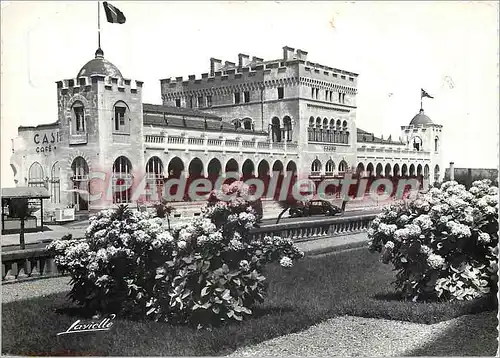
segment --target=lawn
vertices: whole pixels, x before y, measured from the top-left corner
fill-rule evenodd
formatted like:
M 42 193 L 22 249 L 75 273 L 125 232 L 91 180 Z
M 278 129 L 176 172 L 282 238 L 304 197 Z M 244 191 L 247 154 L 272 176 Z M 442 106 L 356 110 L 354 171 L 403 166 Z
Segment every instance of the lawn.
M 367 317 L 384 318 L 424 323 L 434 323 L 462 315 L 497 309 L 496 300 L 494 296 L 471 302 L 449 303 L 422 303 L 404 302 L 396 298 L 391 285 L 394 275 L 390 267 L 379 262 L 379 255 L 369 253 L 366 248 L 322 257 L 306 257 L 289 270 L 275 265 L 268 267 L 267 273 L 269 288 L 265 303 L 256 309 L 254 317 L 240 324 L 231 324 L 218 329 L 196 331 L 188 327 L 145 321 L 139 322 L 117 317 L 110 332 L 94 332 L 55 336 L 59 332 L 65 331 L 74 321 L 81 318 L 62 293 L 35 299 L 2 304 L 2 350 L 4 354 L 27 355 L 74 355 L 127 356 L 133 355 L 178 356 L 209 356 L 229 354 L 239 347 L 255 344 L 274 337 L 303 330 L 314 324 L 336 316 L 345 314 Z M 495 355 L 497 342 L 493 337 L 484 351 Z M 496 338 L 496 326 L 492 324 L 487 333 Z

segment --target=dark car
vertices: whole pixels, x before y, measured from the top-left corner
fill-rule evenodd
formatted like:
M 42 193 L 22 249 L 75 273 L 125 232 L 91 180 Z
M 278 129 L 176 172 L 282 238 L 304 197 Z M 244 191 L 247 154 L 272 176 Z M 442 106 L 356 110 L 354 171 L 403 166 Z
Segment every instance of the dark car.
M 336 206 L 325 200 L 315 199 L 308 202 L 304 204 L 300 204 L 290 209 L 290 217 L 301 217 L 317 215 L 333 216 L 342 212 L 342 209 Z

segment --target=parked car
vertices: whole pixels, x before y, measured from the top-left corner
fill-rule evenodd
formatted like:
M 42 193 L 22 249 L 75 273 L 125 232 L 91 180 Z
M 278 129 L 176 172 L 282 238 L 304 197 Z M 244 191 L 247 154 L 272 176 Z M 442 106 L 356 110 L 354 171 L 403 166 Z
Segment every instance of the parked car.
M 290 209 L 290 217 L 303 217 L 317 215 L 333 216 L 342 212 L 342 210 L 340 207 L 336 206 L 325 200 L 317 199 L 296 205 Z

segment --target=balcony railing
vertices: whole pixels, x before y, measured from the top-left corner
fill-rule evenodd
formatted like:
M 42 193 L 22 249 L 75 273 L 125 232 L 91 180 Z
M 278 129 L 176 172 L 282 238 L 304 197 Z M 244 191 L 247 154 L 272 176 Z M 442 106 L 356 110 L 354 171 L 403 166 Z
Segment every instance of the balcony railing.
M 86 133 L 75 133 L 69 135 L 69 143 L 70 145 L 85 144 L 88 142 L 88 134 Z
M 355 216 L 330 218 L 322 220 L 304 221 L 265 226 L 252 229 L 250 233 L 256 239 L 262 239 L 267 236 L 278 236 L 291 239 L 296 242 L 306 241 L 330 237 L 334 237 L 348 235 L 366 231 L 376 214 L 365 214 Z M 10 281 L 31 278 L 39 278 L 64 275 L 66 273 L 58 271 L 54 261 L 54 257 L 43 248 L 28 249 L 22 250 L 16 250 L 2 253 L 2 281 Z
M 204 146 L 216 148 L 220 149 L 225 148 L 231 151 L 256 152 L 264 150 L 265 151 L 288 152 L 286 153 L 296 154 L 298 147 L 297 143 L 287 142 L 270 142 L 266 139 L 256 140 L 229 139 L 213 138 L 188 137 L 172 135 L 166 136 L 155 134 L 144 134 L 144 140 L 147 148 L 163 148 L 188 150 L 191 145 L 194 150 Z

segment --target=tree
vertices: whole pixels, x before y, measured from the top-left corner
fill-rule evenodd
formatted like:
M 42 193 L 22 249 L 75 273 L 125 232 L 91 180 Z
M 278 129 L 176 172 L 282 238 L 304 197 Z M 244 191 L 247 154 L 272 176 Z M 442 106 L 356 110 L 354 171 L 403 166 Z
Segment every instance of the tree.
M 25 248 L 25 240 L 24 236 L 25 226 L 25 220 L 27 219 L 34 213 L 35 209 L 29 206 L 28 198 L 14 198 L 10 200 L 9 207 L 9 213 L 12 217 L 20 219 L 20 248 L 24 250 Z
M 164 199 L 162 199 L 159 203 L 155 204 L 154 207 L 156 211 L 156 216 L 160 218 L 167 218 L 168 229 L 170 230 L 170 217 L 171 213 L 175 210 L 175 208 L 167 204 L 169 203 Z

